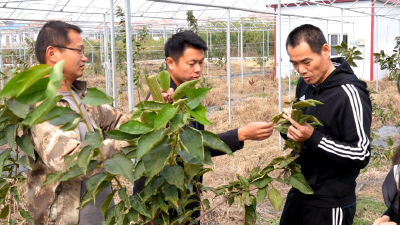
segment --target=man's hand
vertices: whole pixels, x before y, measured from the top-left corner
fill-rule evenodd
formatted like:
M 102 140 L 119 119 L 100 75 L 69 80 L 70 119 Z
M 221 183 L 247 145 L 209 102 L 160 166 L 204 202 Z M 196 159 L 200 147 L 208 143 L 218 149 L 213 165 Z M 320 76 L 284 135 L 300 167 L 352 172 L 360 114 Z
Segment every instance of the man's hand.
M 171 88 L 167 91 L 161 90 L 162 91 L 162 95 L 163 97 L 165 102 L 168 103 L 172 103 L 175 101 L 172 98 L 173 92 L 174 94 L 174 90 L 175 89 Z
M 386 215 L 382 216 L 382 217 L 375 220 L 373 224 L 374 225 L 395 225 L 398 223 L 390 222 L 390 217 Z
M 313 133 L 314 132 L 314 128 L 307 123 L 306 122 L 303 126 L 299 124 L 294 120 L 291 118 L 289 117 L 287 118 L 291 123 L 292 124 L 288 129 L 287 137 L 291 139 L 296 142 L 303 142 L 309 139 Z
M 282 110 L 284 114 L 283 113 L 283 118 L 285 118 L 286 119 L 291 117 L 292 108 L 283 108 Z
M 258 141 L 266 139 L 270 137 L 273 131 L 273 122 L 252 122 L 254 123 L 250 123 L 245 126 L 238 129 L 238 137 L 239 141 L 250 140 L 256 140 Z

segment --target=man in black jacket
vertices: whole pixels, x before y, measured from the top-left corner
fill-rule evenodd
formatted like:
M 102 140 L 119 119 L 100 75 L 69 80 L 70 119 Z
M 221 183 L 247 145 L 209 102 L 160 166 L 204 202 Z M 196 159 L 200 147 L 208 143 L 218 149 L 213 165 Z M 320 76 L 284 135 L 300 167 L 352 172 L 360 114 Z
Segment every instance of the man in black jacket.
M 325 103 L 314 107 L 307 107 L 302 109 L 303 114 L 315 116 L 323 125 L 314 129 L 307 123 L 302 126 L 290 118 L 290 109 L 283 109 L 292 124 L 288 131 L 287 137 L 297 142 L 303 142 L 304 146 L 300 152 L 300 157 L 295 160 L 301 166 L 301 170 L 314 193 L 310 195 L 306 195 L 293 188 L 288 193 L 281 219 L 280 224 L 285 225 L 301 224 L 305 225 L 338 224 L 352 224 L 356 208 L 355 181 L 361 169 L 368 164 L 370 156 L 370 131 L 372 110 L 366 83 L 357 78 L 349 65 L 342 57 L 330 59 L 330 49 L 321 30 L 313 25 L 306 24 L 295 28 L 289 35 L 286 42 L 286 48 L 292 64 L 301 77 L 296 88 L 296 98 L 300 101 L 308 99 L 314 99 Z
M 205 60 L 204 53 L 207 49 L 207 45 L 198 35 L 191 31 L 183 31 L 172 36 L 165 45 L 165 53 L 167 70 L 171 77 L 171 82 L 170 87 L 174 90 L 183 83 L 192 80 L 199 79 L 203 70 L 204 58 Z M 222 141 L 228 145 L 233 152 L 242 149 L 245 140 L 263 140 L 268 138 L 272 134 L 273 128 L 273 122 L 254 122 L 248 124 L 245 126 L 238 129 L 234 129 L 223 133 L 217 134 Z M 143 190 L 146 179 L 147 178 L 143 177 L 134 183 L 133 194 L 139 193 Z M 204 130 L 204 126 L 196 121 L 191 123 L 188 125 L 199 130 Z M 209 148 L 212 157 L 217 156 L 225 154 L 223 153 Z M 169 90 L 168 93 L 164 92 L 163 95 L 164 99 L 168 99 L 168 96 L 172 95 L 173 91 Z M 192 209 L 200 205 L 197 201 L 187 206 Z M 196 217 L 200 216 L 200 211 L 195 211 L 192 215 L 192 217 Z M 149 94 L 148 99 L 153 99 Z M 172 213 L 172 218 L 174 215 L 172 211 Z

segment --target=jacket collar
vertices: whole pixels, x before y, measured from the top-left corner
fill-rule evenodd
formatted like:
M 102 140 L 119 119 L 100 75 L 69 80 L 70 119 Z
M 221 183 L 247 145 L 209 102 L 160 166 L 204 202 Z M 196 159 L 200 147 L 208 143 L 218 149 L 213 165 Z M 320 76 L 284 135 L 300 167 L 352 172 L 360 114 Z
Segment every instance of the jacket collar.
M 83 97 L 85 96 L 85 93 L 87 89 L 87 83 L 86 81 L 76 80 L 72 83 L 72 85 L 71 89 L 75 91 L 78 95 L 78 96 Z

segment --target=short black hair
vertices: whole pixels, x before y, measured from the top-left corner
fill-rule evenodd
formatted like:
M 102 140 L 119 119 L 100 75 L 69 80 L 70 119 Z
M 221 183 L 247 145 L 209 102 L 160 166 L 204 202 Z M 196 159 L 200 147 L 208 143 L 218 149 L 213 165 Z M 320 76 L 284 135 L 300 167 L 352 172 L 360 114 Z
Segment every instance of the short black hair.
M 170 57 L 175 61 L 178 62 L 180 57 L 183 55 L 185 49 L 189 47 L 191 47 L 197 49 L 201 49 L 206 52 L 208 48 L 206 44 L 202 38 L 198 35 L 192 31 L 188 30 L 185 31 L 181 32 L 180 32 L 173 35 L 166 43 L 164 47 L 165 51 L 165 58 Z
M 45 64 L 46 50 L 48 46 L 66 46 L 71 43 L 71 41 L 68 36 L 68 31 L 73 30 L 81 34 L 82 30 L 78 26 L 74 25 L 61 21 L 50 21 L 44 24 L 39 33 L 37 37 L 35 49 L 36 56 L 40 64 Z
M 299 45 L 303 42 L 307 43 L 310 47 L 313 53 L 321 54 L 321 51 L 324 44 L 328 44 L 323 33 L 319 28 L 310 24 L 305 24 L 295 28 L 295 29 L 290 32 L 286 41 L 286 51 L 288 48 L 288 46 L 295 47 Z

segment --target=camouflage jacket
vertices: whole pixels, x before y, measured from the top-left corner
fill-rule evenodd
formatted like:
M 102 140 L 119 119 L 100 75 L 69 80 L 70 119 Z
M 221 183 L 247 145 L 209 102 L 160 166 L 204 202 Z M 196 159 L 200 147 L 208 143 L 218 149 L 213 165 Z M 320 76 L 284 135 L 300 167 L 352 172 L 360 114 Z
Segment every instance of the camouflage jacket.
M 76 209 L 80 206 L 81 181 L 88 178 L 95 173 L 99 172 L 102 170 L 98 169 L 85 176 L 81 176 L 72 180 L 42 185 L 45 180 L 47 174 L 64 170 L 66 166 L 65 157 L 77 153 L 87 144 L 84 140 L 80 140 L 79 128 L 72 131 L 64 132 L 60 129 L 60 126 L 54 126 L 47 121 L 43 123 L 32 126 L 30 130 L 30 137 L 34 144 L 35 149 L 39 156 L 37 160 L 30 159 L 32 170 L 28 170 L 27 176 L 28 180 L 27 187 L 27 198 L 28 210 L 36 224 L 77 224 L 79 219 L 79 210 Z M 129 120 L 130 115 L 124 115 L 109 105 L 102 105 L 97 107 L 85 106 L 92 125 L 105 131 L 116 129 L 123 123 Z M 105 138 L 104 145 L 101 150 L 105 157 L 108 158 L 127 143 Z M 82 99 L 86 91 L 86 81 L 75 81 L 72 88 Z M 62 99 L 57 106 L 69 107 L 68 102 Z

